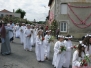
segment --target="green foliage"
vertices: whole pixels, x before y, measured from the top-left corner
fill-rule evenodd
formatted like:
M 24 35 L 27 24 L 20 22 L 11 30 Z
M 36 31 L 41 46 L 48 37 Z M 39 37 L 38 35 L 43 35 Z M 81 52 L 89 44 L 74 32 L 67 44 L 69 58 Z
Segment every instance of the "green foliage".
M 13 17 L 7 16 L 3 16 L 5 17 L 0 17 L 0 19 L 2 19 L 5 23 L 9 23 L 11 21 L 16 22 L 14 23 L 19 22 L 20 22 L 20 18 L 16 17 L 11 16 Z
M 51 25 L 50 29 L 52 30 L 52 34 L 55 36 L 56 35 L 56 31 L 58 27 L 58 24 L 56 20 L 54 20 Z
M 33 24 L 31 22 L 26 19 L 22 19 L 17 17 L 10 17 L 4 16 L 6 17 L 0 18 L 1 20 L 2 18 L 5 23 L 9 23 L 11 21 L 15 23 L 23 23 L 21 22 L 28 24 Z
M 43 21 L 40 21 L 36 23 L 40 24 L 45 24 L 47 22 Z
M 21 9 L 18 9 L 14 12 L 16 13 L 20 13 L 21 15 L 22 20 L 23 19 L 26 13 L 25 11 Z
M 26 24 L 33 24 L 29 21 L 26 21 Z

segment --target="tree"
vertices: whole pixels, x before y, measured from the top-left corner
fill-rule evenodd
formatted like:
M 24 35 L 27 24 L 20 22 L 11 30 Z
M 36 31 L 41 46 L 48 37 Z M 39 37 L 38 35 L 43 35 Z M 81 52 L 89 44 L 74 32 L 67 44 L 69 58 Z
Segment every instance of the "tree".
M 54 20 L 51 25 L 52 35 L 53 33 L 55 37 L 56 34 L 56 31 L 58 27 L 58 24 L 56 20 Z
M 18 9 L 14 12 L 16 13 L 20 13 L 21 15 L 22 20 L 23 19 L 26 13 L 25 11 L 21 9 Z
M 40 24 L 45 24 L 47 22 L 43 21 L 40 21 L 36 23 Z

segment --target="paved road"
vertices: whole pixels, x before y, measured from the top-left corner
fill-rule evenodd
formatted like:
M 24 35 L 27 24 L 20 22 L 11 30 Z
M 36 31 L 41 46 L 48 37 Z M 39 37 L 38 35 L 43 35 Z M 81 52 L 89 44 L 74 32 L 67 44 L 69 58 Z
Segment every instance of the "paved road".
M 20 40 L 16 38 L 15 37 L 14 43 L 11 43 L 12 54 L 11 55 L 3 56 L 0 54 L 0 68 L 54 68 L 51 63 L 52 63 L 53 49 L 53 43 L 51 46 L 51 53 L 50 60 L 48 61 L 42 62 L 38 63 L 40 62 L 37 62 L 35 54 L 35 50 L 33 47 L 33 52 L 29 52 L 25 51 L 24 52 L 23 45 L 20 44 Z

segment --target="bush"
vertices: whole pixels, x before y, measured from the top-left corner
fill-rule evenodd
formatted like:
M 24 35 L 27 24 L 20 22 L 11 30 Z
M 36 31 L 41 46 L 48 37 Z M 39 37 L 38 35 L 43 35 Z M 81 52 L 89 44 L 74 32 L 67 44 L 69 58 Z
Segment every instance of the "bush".
M 55 37 L 56 35 L 56 31 L 58 27 L 58 24 L 56 20 L 54 20 L 51 25 L 50 28 L 52 31 L 52 33 Z

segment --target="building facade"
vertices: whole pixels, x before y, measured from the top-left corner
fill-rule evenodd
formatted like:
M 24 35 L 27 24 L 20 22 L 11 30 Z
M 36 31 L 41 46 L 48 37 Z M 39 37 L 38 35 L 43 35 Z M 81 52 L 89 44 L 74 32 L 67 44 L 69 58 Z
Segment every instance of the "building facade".
M 88 33 L 91 33 L 91 0 L 55 0 L 55 8 L 54 6 L 55 10 L 54 13 L 54 17 L 57 21 L 59 26 L 58 26 L 60 29 L 60 33 L 65 35 L 70 34 L 74 36 L 76 38 L 80 38 Z
M 20 18 L 20 14 L 18 13 L 11 12 L 5 9 L 3 10 L 1 10 L 0 13 L 0 17 L 2 17 L 2 18 L 6 16 L 12 17 L 16 17 Z
M 49 14 L 48 18 L 49 16 L 48 20 L 48 24 L 51 25 L 52 21 L 53 23 L 54 17 L 55 5 L 55 0 L 49 0 L 48 6 L 50 7 L 49 13 L 47 14 Z

